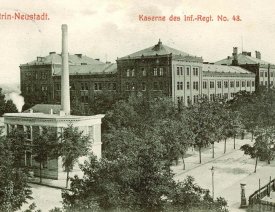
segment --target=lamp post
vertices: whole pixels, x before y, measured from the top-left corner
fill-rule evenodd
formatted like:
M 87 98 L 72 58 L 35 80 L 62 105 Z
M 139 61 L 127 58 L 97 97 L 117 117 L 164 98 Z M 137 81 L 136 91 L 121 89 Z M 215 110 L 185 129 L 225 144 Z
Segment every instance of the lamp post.
M 212 177 L 212 197 L 214 200 L 214 169 L 213 165 L 211 169 Z

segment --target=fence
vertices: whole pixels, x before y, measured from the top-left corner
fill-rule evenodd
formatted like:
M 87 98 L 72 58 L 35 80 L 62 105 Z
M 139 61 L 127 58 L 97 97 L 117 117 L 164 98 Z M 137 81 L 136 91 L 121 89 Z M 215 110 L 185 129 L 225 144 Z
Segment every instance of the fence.
M 275 179 L 274 179 L 264 186 L 260 188 L 251 195 L 249 197 L 249 202 L 248 211 L 251 212 L 275 212 L 275 202 L 265 201 L 267 200 L 261 200 L 265 197 L 269 196 L 272 191 L 275 191 Z

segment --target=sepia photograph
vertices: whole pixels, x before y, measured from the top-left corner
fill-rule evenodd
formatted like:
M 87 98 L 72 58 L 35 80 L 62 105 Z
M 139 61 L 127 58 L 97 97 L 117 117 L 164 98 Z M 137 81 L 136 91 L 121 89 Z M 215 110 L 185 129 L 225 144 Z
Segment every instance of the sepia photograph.
M 54 0 L 0 0 L 0 48 L 2 53 L 0 63 L 0 212 L 207 212 L 275 212 L 275 2 L 271 0 L 230 0 L 84 0 L 78 1 Z

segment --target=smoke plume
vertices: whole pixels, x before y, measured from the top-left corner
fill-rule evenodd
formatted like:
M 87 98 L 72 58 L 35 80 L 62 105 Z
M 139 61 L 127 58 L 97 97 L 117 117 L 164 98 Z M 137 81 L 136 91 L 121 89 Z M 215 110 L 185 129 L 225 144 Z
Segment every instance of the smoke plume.
M 16 106 L 19 112 L 23 111 L 22 110 L 22 108 L 24 104 L 24 97 L 23 97 L 19 94 L 15 92 L 13 92 L 5 94 L 5 99 L 8 100 L 12 100 L 13 102 Z

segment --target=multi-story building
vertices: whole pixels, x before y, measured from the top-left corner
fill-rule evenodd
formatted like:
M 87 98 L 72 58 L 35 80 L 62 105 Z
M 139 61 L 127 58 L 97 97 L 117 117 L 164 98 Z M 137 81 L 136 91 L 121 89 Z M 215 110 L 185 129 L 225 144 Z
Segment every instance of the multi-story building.
M 60 85 L 61 55 L 51 51 L 46 57 L 39 57 L 34 61 L 20 65 L 21 85 L 21 91 L 26 103 L 33 105 L 41 103 L 60 103 Z M 77 98 L 78 96 L 80 102 L 87 103 L 93 100 L 94 96 L 101 90 L 107 89 L 108 90 L 116 90 L 116 79 L 115 75 L 116 71 L 116 64 L 110 63 L 105 63 L 101 62 L 97 59 L 90 58 L 81 54 L 76 54 L 74 55 L 69 55 L 69 63 L 70 79 L 72 99 Z
M 229 56 L 226 58 L 216 62 L 215 64 L 225 65 L 232 66 L 230 65 L 239 66 L 248 70 L 251 72 L 255 73 L 255 85 L 257 89 L 259 85 L 260 85 L 268 87 L 273 87 L 275 84 L 275 65 L 269 62 L 267 62 L 261 59 L 261 54 L 259 51 L 255 51 L 255 57 L 252 57 L 252 56 L 251 52 L 242 51 L 241 53 L 238 53 L 238 49 L 237 47 L 233 47 L 233 51 L 232 56 Z
M 140 92 L 149 99 L 160 96 L 167 96 L 173 99 L 174 102 L 183 102 L 185 105 L 196 102 L 199 96 L 207 95 L 211 100 L 216 96 L 225 97 L 229 99 L 233 98 L 234 94 L 240 90 L 244 90 L 252 92 L 255 90 L 255 76 L 257 78 L 257 72 L 250 68 L 247 70 L 238 66 L 223 65 L 204 63 L 202 57 L 194 56 L 182 51 L 163 45 L 160 40 L 156 45 L 147 48 L 117 59 L 117 64 L 105 63 L 87 57 L 80 54 L 69 56 L 70 86 L 71 95 L 72 99 L 78 98 L 79 102 L 86 103 L 92 102 L 97 94 L 103 90 L 116 91 L 123 96 L 135 95 Z M 43 103 L 54 103 L 56 104 L 60 102 L 60 81 L 61 59 L 59 54 L 51 53 L 42 60 L 39 56 L 37 60 L 20 66 L 21 72 L 21 89 L 26 102 L 31 102 L 32 104 Z M 263 75 L 263 83 L 267 72 L 261 71 L 259 76 Z M 269 74 L 275 77 L 275 73 Z
M 127 93 L 128 95 L 139 92 L 142 93 L 150 98 L 162 95 L 171 97 L 174 102 L 183 102 L 185 105 L 196 102 L 200 96 L 206 95 L 212 100 L 216 96 L 225 97 L 229 99 L 233 98 L 235 93 L 241 90 L 245 90 L 251 92 L 255 91 L 255 74 L 241 67 L 217 65 L 207 63 L 203 63 L 203 59 L 172 48 L 164 45 L 159 41 L 156 45 L 142 50 L 121 58 L 117 59 L 118 82 L 120 86 L 119 91 L 122 93 Z

